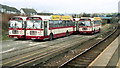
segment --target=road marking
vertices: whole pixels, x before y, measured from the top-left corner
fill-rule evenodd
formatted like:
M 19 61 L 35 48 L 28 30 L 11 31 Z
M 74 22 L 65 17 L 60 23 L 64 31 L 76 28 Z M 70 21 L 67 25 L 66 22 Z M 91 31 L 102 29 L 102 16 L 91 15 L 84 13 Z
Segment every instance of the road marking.
M 9 52 L 16 49 L 17 48 L 11 48 L 11 49 L 4 51 L 0 52 L 0 54 L 4 53 Z
M 40 56 L 44 55 L 43 57 L 47 56 L 52 53 L 51 52 L 53 52 L 57 50 L 58 51 L 59 51 L 58 48 L 57 49 L 49 51 L 49 52 L 46 52 L 40 55 L 33 57 L 36 58 L 36 57 L 40 57 L 34 60 L 26 63 L 25 64 L 32 62 L 41 58 Z M 33 59 L 33 58 L 29 58 L 31 59 L 28 59 L 24 61 L 20 62 L 20 63 Z M 49 54 L 47 55 L 46 55 L 44 54 Z M 17 64 L 19 64 L 18 62 Z M 61 46 L 61 48 L 62 48 L 62 47 Z M 64 47 L 64 49 L 65 49 L 65 48 Z M 16 65 L 16 64 L 15 63 L 15 65 Z M 13 66 L 14 66 L 14 65 L 13 64 Z
M 56 51 L 57 52 L 60 51 L 60 49 L 63 50 L 72 46 L 66 47 L 64 45 L 63 47 L 57 48 L 48 52 L 46 52 L 42 54 L 34 57 L 35 59 L 36 57 L 40 57 L 40 58 L 38 58 L 32 61 L 25 63 L 26 64 L 29 63 L 39 59 L 43 57 L 41 57 L 40 56 L 45 55 L 45 56 L 42 56 L 44 57 L 47 56 L 52 53 L 51 52 L 53 52 Z M 31 58 L 24 61 L 23 62 L 33 59 L 33 58 Z M 19 64 L 22 63 L 21 61 L 20 63 L 16 63 Z M 48 55 L 45 55 L 45 54 L 48 54 Z M 77 42 L 79 42 L 78 40 Z M 76 43 L 76 42 L 75 43 Z M 62 45 L 62 44 L 61 44 Z M 70 45 L 70 44 L 69 45 Z M 73 45 L 72 45 L 73 46 Z M 64 48 L 63 48 L 64 47 Z M 16 65 L 16 64 L 15 65 Z M 14 66 L 14 65 L 13 65 Z M 21 65 L 20 65 L 21 66 Z
M 41 42 L 43 43 L 39 43 L 29 44 L 29 46 L 33 46 L 43 44 L 45 44 L 45 42 Z

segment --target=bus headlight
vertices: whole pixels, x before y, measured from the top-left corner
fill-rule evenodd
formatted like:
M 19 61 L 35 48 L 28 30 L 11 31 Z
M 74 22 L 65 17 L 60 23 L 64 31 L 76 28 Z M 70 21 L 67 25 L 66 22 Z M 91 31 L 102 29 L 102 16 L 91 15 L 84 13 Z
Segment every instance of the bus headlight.
M 24 31 L 22 31 L 22 34 L 24 34 Z
M 41 31 L 37 31 L 37 34 L 40 35 L 43 33 Z
M 11 31 L 9 31 L 9 34 L 11 34 Z
M 24 34 L 24 31 L 22 30 L 18 32 L 21 34 Z
M 37 31 L 37 34 L 40 35 L 40 31 Z
M 30 35 L 30 32 L 28 31 L 26 31 L 26 35 Z

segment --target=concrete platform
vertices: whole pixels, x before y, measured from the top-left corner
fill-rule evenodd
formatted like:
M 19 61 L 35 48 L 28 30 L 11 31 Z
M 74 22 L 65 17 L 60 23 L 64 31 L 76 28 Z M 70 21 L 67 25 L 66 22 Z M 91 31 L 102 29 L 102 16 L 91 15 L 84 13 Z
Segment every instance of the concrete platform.
M 120 34 L 106 49 L 99 55 L 98 56 L 89 66 L 91 68 L 96 68 L 97 67 L 102 68 L 111 67 L 111 68 L 115 67 L 116 68 L 116 66 L 120 68 L 120 59 L 119 61 L 120 53 Z
M 117 67 L 120 68 L 120 57 L 119 60 L 117 64 Z

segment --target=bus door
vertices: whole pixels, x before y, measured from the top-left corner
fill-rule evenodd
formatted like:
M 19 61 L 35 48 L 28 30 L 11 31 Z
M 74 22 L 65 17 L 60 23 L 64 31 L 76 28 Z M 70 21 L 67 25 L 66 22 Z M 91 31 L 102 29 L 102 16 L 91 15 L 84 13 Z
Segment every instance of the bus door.
M 94 31 L 94 21 L 91 21 L 92 31 Z
M 77 20 L 76 22 L 76 30 L 78 33 L 79 29 L 79 25 Z
M 44 21 L 44 36 L 47 36 L 47 21 Z
M 23 25 L 24 30 L 24 34 L 26 37 L 26 27 L 27 25 L 25 20 L 22 25 Z

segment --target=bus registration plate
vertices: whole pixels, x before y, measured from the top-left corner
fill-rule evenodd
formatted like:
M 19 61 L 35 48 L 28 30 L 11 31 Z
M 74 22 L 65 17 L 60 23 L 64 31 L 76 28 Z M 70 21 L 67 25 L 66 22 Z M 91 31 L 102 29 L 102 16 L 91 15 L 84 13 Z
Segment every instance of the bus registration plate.
M 87 28 L 82 28 L 82 30 L 87 30 Z

